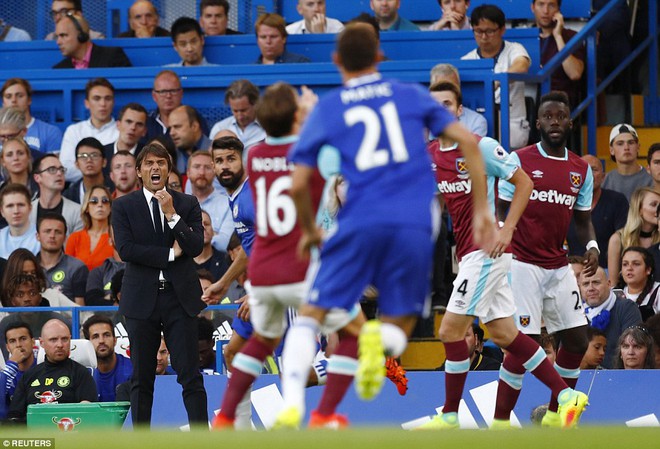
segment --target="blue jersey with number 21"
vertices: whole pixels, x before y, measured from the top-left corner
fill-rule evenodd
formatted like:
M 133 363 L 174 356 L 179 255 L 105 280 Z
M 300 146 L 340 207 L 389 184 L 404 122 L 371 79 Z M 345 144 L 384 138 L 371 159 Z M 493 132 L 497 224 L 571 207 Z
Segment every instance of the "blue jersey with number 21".
M 435 186 L 424 139 L 426 127 L 435 135 L 440 135 L 448 125 L 457 120 L 419 86 L 381 78 L 380 74 L 376 73 L 352 80 L 322 97 L 310 115 L 301 132 L 299 140 L 288 155 L 294 163 L 314 167 L 320 150 L 325 144 L 336 148 L 341 158 L 341 172 L 349 184 L 346 201 L 337 218 L 340 227 L 349 228 L 373 224 L 384 225 L 389 224 L 431 228 L 431 207 Z

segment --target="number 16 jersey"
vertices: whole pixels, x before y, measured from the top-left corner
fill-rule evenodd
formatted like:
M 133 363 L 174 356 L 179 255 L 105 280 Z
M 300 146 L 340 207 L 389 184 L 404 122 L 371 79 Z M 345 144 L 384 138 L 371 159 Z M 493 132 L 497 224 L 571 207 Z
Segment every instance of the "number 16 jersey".
M 297 247 L 301 234 L 297 221 L 296 209 L 290 194 L 292 179 L 293 164 L 287 161 L 287 154 L 292 143 L 297 140 L 297 135 L 279 138 L 267 137 L 266 141 L 251 148 L 248 154 L 247 168 L 249 181 L 254 201 L 255 212 L 256 234 L 248 267 L 248 277 L 253 286 L 262 286 L 283 285 L 302 282 L 305 278 L 309 262 L 301 260 L 297 254 Z M 324 181 L 319 172 L 315 171 L 312 181 L 310 193 L 314 210 L 318 209 L 324 186 Z

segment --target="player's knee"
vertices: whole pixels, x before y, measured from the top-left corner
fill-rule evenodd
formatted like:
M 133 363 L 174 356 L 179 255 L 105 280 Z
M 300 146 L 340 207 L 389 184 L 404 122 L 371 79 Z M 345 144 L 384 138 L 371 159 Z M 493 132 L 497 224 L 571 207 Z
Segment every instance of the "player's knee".
M 461 332 L 461 331 L 454 328 L 445 327 L 441 326 L 438 332 L 438 338 L 443 342 L 454 342 L 462 340 L 465 338 L 465 331 Z

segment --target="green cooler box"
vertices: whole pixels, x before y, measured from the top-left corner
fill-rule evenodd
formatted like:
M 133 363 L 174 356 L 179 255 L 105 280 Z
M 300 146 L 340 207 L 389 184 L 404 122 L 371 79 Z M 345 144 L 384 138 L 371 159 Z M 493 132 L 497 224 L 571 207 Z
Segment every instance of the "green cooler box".
M 121 402 L 85 403 L 57 404 L 37 404 L 28 406 L 27 419 L 27 425 L 31 428 L 49 428 L 64 431 L 81 430 L 103 428 L 118 428 L 122 427 L 130 406 L 130 402 L 125 401 Z

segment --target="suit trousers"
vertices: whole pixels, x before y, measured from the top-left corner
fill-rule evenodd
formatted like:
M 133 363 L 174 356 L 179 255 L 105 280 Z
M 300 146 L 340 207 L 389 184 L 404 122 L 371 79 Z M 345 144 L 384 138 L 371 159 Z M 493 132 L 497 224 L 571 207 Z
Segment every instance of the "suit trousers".
M 133 425 L 150 425 L 154 390 L 157 351 L 159 349 L 162 329 L 170 355 L 171 364 L 177 375 L 177 380 L 183 389 L 182 394 L 190 425 L 208 429 L 207 397 L 199 367 L 198 344 L 198 326 L 196 317 L 191 317 L 185 312 L 177 298 L 175 290 L 171 287 L 164 290 L 159 290 L 156 307 L 147 319 L 125 318 L 131 346 L 131 359 L 133 366 L 130 397 Z

